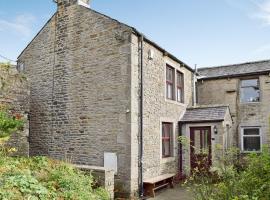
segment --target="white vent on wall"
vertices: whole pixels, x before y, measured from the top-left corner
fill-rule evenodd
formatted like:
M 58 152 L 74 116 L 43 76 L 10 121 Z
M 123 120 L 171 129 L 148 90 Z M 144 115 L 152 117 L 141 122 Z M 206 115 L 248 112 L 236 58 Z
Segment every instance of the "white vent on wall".
M 116 175 L 117 173 L 117 157 L 116 153 L 112 153 L 104 152 L 104 167 L 108 169 L 116 171 L 115 172 Z
M 78 5 L 81 5 L 85 7 L 90 8 L 90 0 L 78 0 Z

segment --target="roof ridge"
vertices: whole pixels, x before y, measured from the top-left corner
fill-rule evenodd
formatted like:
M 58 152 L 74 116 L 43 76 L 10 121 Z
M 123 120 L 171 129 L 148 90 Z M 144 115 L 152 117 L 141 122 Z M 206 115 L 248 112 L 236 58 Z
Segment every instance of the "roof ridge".
M 227 67 L 238 66 L 253 64 L 266 62 L 270 62 L 270 59 L 267 59 L 263 60 L 251 61 L 239 63 L 234 64 L 222 65 L 216 66 L 206 67 L 198 68 L 198 71 L 203 70 L 214 69 Z

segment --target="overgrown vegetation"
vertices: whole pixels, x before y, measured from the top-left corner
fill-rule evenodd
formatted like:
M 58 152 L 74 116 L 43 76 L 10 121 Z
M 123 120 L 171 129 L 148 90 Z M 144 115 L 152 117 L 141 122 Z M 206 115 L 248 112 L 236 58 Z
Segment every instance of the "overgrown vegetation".
M 0 138 L 4 138 L 9 136 L 23 126 L 23 120 L 22 120 L 20 115 L 18 114 L 15 115 L 17 116 L 14 116 L 11 114 L 5 111 L 0 109 Z
M 93 181 L 92 177 L 74 168 L 70 165 L 59 161 L 55 161 L 44 157 L 24 158 L 13 158 L 1 155 L 0 158 L 0 199 L 7 200 L 31 199 L 32 200 L 38 199 L 45 200 L 52 200 L 50 199 L 60 200 L 64 199 L 71 200 L 106 200 L 110 198 L 104 189 L 99 188 L 95 190 L 92 187 Z
M 192 175 L 185 183 L 192 192 L 195 199 L 198 200 L 270 200 L 270 147 L 264 147 L 262 153 L 254 153 L 243 155 L 239 154 L 239 149 L 232 149 L 228 150 L 219 156 L 218 160 L 218 164 L 209 171 L 204 171 L 196 169 L 194 170 Z M 184 143 L 186 139 L 181 138 L 180 140 Z
M 17 149 L 5 147 L 5 143 L 11 135 L 17 132 L 22 128 L 24 123 L 23 116 L 11 109 L 10 105 L 7 105 L 0 101 L 0 199 L 3 200 L 54 200 L 108 200 L 109 198 L 108 193 L 102 188 L 93 189 L 93 180 L 92 176 L 74 168 L 69 164 L 44 157 L 23 158 L 21 157 L 10 157 L 7 155 Z M 0 71 L 3 72 L 0 77 L 0 94 L 5 99 L 5 95 L 9 93 L 9 84 L 13 84 L 16 83 L 17 79 L 22 80 L 20 76 L 11 74 L 12 79 L 8 79 L 10 64 L 0 64 Z

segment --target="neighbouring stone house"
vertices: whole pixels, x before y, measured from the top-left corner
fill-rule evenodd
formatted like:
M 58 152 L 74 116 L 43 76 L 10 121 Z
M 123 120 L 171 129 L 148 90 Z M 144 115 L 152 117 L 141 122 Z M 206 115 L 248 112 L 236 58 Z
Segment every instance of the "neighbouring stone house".
M 239 147 L 242 152 L 261 151 L 263 144 L 270 144 L 270 120 L 270 60 L 254 62 L 232 65 L 208 68 L 200 68 L 198 71 L 199 74 L 197 86 L 198 99 L 198 103 L 202 105 L 221 104 L 225 104 L 229 105 L 233 120 L 232 133 L 233 134 L 230 138 L 230 142 L 235 146 Z
M 215 158 L 218 153 L 214 147 L 217 143 L 225 149 L 230 146 L 239 144 L 235 136 L 238 108 L 232 106 L 235 102 L 229 96 L 235 92 L 223 92 L 223 99 L 229 101 L 222 101 L 222 96 L 217 94 L 225 87 L 217 86 L 220 80 L 229 81 L 231 77 L 220 78 L 207 80 L 208 71 L 203 74 L 204 68 L 198 72 L 202 76 L 197 77 L 193 69 L 147 38 L 136 29 L 95 11 L 87 7 L 89 0 L 57 0 L 57 11 L 21 54 L 18 58 L 18 65 L 29 79 L 31 92 L 30 99 L 30 133 L 29 137 L 30 155 L 44 155 L 59 159 L 68 160 L 79 165 L 103 166 L 114 169 L 116 173 L 116 190 L 129 195 L 137 195 L 137 191 L 142 192 L 141 186 L 146 179 L 169 173 L 175 174 L 177 178 L 190 173 L 190 169 L 197 166 L 195 160 L 203 149 L 207 152 L 207 165 L 215 164 Z M 178 135 L 188 136 L 192 146 L 197 146 L 199 151 L 192 147 L 184 147 L 178 143 Z M 220 101 L 214 99 L 215 92 Z M 197 79 L 197 93 L 194 86 Z M 262 88 L 267 90 L 267 84 Z M 198 98 L 196 106 L 196 93 Z M 260 120 L 266 120 L 266 116 Z

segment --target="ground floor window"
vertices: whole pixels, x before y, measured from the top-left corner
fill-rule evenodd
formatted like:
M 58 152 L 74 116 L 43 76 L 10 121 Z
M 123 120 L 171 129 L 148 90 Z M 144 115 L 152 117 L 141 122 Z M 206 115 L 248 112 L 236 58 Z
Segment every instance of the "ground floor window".
M 243 152 L 257 152 L 261 151 L 261 145 L 262 147 L 261 140 L 261 131 L 260 127 L 242 127 L 241 132 L 241 142 L 242 140 L 241 148 Z
M 162 157 L 164 158 L 168 157 L 172 157 L 174 155 L 172 154 L 173 148 L 173 144 L 172 140 L 173 136 L 173 123 L 162 122 Z

